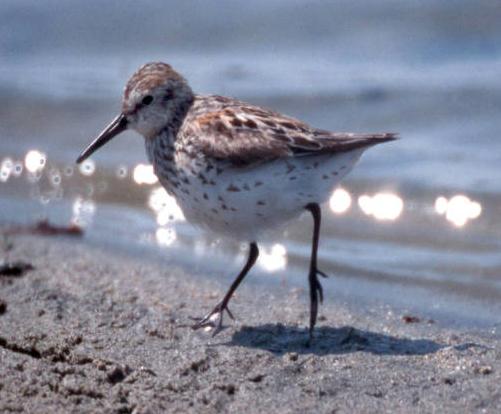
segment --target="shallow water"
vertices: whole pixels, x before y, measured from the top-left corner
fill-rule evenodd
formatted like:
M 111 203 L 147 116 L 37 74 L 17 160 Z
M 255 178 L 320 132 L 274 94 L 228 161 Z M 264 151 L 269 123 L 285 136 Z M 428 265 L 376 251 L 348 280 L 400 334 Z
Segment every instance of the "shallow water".
M 219 2 L 218 10 L 204 2 L 171 3 L 171 9 L 162 2 L 145 2 L 141 11 L 118 3 L 5 1 L 0 4 L 0 97 L 0 224 L 30 223 L 43 216 L 61 225 L 73 221 L 85 227 L 85 242 L 113 247 L 183 266 L 197 274 L 232 275 L 244 259 L 244 246 L 217 239 L 189 226 L 149 173 L 141 139 L 130 132 L 112 142 L 80 169 L 73 162 L 80 151 L 118 110 L 120 93 L 128 76 L 142 62 L 157 59 L 169 61 L 188 78 L 196 91 L 234 96 L 290 114 L 321 128 L 339 130 L 400 132 L 402 140 L 370 149 L 324 209 L 320 261 L 323 270 L 334 277 L 324 282 L 327 297 L 369 307 L 385 304 L 447 323 L 464 324 L 496 331 L 499 318 L 501 287 L 501 230 L 498 218 L 501 211 L 501 141 L 498 137 L 501 126 L 501 47 L 500 8 L 488 1 L 362 2 L 268 2 Z M 261 283 L 304 287 L 309 250 L 311 219 L 306 215 L 265 245 L 256 278 Z

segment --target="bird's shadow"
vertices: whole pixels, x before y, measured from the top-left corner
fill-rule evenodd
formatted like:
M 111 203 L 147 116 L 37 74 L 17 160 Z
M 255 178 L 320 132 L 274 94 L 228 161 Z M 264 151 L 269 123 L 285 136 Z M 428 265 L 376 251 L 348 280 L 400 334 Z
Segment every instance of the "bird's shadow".
M 318 355 L 341 354 L 356 352 L 366 352 L 383 355 L 423 355 L 437 352 L 446 346 L 427 339 L 410 339 L 362 330 L 347 326 L 339 328 L 335 328 L 324 326 L 315 329 L 314 337 L 310 344 L 308 337 L 308 330 L 304 328 L 285 326 L 281 324 L 265 324 L 257 327 L 244 326 L 233 334 L 231 340 L 224 344 L 228 346 L 240 346 L 265 350 L 281 355 L 286 353 L 293 352 L 300 354 L 313 354 Z

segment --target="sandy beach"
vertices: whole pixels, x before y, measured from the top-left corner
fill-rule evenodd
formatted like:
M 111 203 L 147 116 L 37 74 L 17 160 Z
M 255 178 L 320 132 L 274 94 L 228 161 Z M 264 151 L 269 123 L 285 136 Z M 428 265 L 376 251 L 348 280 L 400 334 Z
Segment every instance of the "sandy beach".
M 319 326 L 312 346 L 306 347 L 307 301 L 306 291 L 286 288 L 273 290 L 249 283 L 242 286 L 231 305 L 237 321 L 225 320 L 227 329 L 214 338 L 187 328 L 191 317 L 207 312 L 223 293 L 229 281 L 202 274 L 191 275 L 185 270 L 94 248 L 68 238 L 21 236 L 13 238 L 7 260 L 29 262 L 34 268 L 19 275 L 1 275 L 0 281 L 0 412 L 107 413 L 210 412 L 290 413 L 319 412 L 500 412 L 501 351 L 499 340 L 488 335 L 454 331 L 427 320 L 415 319 L 383 309 L 360 310 L 344 308 L 336 304 L 336 298 L 330 297 L 321 309 Z

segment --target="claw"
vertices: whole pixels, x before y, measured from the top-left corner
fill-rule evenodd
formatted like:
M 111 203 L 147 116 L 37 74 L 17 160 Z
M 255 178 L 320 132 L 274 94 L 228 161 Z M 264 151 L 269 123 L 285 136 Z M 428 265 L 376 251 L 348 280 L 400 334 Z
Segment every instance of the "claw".
M 228 306 L 227 305 L 225 310 L 227 311 L 227 312 L 229 316 L 232 320 L 235 320 L 235 318 L 230 310 Z
M 227 306 L 223 308 L 221 304 L 217 304 L 213 310 L 200 319 L 190 317 L 190 319 L 198 321 L 192 326 L 192 330 L 197 330 L 201 328 L 205 328 L 214 329 L 212 333 L 212 337 L 213 337 L 223 330 L 223 316 L 225 309 L 231 319 L 235 319 L 233 315 Z
M 325 278 L 328 278 L 328 275 L 322 271 L 318 269 L 316 269 L 316 273 Z
M 322 286 L 318 280 L 317 278 L 316 288 L 318 292 L 320 301 L 320 303 L 323 303 L 323 290 Z

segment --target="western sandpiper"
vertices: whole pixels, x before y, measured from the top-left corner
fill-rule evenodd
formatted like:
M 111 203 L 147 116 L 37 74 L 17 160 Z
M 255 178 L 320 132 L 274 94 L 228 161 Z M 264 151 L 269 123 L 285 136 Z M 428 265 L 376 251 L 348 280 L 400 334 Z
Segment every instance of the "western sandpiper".
M 224 310 L 232 317 L 228 304 L 234 292 L 257 260 L 259 252 L 257 244 L 264 232 L 288 222 L 308 210 L 313 218 L 313 230 L 311 256 L 308 276 L 310 299 L 309 333 L 311 339 L 317 317 L 319 301 L 323 301 L 323 292 L 318 276 L 327 276 L 317 268 L 317 256 L 321 219 L 321 205 L 330 195 L 334 186 L 349 172 L 365 150 L 373 145 L 397 139 L 394 133 L 361 134 L 332 132 L 314 128 L 296 119 L 282 115 L 276 112 L 230 98 L 215 95 L 203 96 L 194 94 L 187 81 L 168 64 L 156 62 L 145 64 L 130 78 L 125 88 L 121 112 L 80 155 L 77 162 L 81 162 L 114 137 L 127 129 L 133 129 L 144 137 L 148 157 L 160 182 L 177 201 L 189 221 L 222 235 L 226 235 L 249 243 L 249 254 L 245 265 L 222 300 L 206 315 L 197 322 L 193 328 L 210 328 L 214 335 L 221 330 Z

